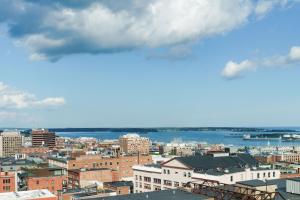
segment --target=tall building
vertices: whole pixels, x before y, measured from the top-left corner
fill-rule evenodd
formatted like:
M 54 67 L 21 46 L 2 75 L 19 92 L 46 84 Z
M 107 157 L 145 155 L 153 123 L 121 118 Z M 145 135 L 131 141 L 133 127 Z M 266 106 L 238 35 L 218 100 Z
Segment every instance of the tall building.
M 35 147 L 39 147 L 43 146 L 45 147 L 49 147 L 49 149 L 53 149 L 55 146 L 55 132 L 49 132 L 48 130 L 44 129 L 39 129 L 37 130 L 32 130 L 32 146 Z
M 14 156 L 15 154 L 19 153 L 22 146 L 22 135 L 18 132 L 2 132 L 0 136 L 0 157 Z
M 137 153 L 144 154 L 149 154 L 149 150 L 150 142 L 149 138 L 143 137 L 141 137 L 137 134 L 128 134 L 124 135 L 119 138 L 120 148 L 121 152 L 127 154 L 139 154 Z

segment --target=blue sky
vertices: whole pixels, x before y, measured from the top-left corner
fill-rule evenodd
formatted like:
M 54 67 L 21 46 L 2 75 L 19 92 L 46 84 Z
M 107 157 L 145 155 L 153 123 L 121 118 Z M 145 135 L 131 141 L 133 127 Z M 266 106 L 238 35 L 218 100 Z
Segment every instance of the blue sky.
M 73 5 L 72 0 L 61 3 L 53 3 L 43 0 L 38 3 L 28 0 L 15 0 L 7 2 L 6 12 L 0 12 L 0 101 L 0 127 L 152 127 L 175 126 L 300 126 L 300 94 L 299 90 L 300 58 L 300 3 L 296 1 L 262 1 L 234 0 L 227 5 L 222 5 L 221 1 L 190 0 L 186 1 L 175 0 L 170 8 L 170 0 L 162 0 L 159 6 L 156 0 L 137 4 L 135 0 L 126 0 L 132 7 L 103 0 Z M 164 9 L 169 11 L 164 13 L 153 11 L 151 15 L 146 13 L 145 8 Z M 186 9 L 197 14 L 185 14 Z M 204 18 L 213 11 L 211 19 Z M 174 15 L 182 15 L 180 19 Z M 200 2 L 199 7 L 194 6 Z

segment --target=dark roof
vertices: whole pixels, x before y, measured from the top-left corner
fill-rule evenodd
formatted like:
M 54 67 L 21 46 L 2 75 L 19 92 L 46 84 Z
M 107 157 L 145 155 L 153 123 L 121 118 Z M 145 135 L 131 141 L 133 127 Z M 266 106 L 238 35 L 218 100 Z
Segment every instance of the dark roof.
M 294 194 L 288 193 L 283 190 L 279 190 L 278 192 L 280 197 L 282 198 L 278 198 L 275 200 L 279 199 L 277 200 L 281 199 L 280 200 L 282 199 L 287 200 L 298 200 L 300 199 L 300 195 L 296 194 Z
M 176 189 L 172 189 L 174 190 L 166 190 L 150 192 L 142 193 L 138 193 L 126 195 L 115 196 L 95 198 L 91 198 L 88 200 L 146 200 L 144 199 L 151 200 L 200 200 L 209 199 L 206 197 L 204 197 L 200 195 L 180 190 Z
M 300 177 L 296 177 L 294 178 L 290 178 L 287 180 L 297 181 L 295 182 L 300 182 Z
M 211 155 L 200 155 L 184 157 L 180 157 L 174 158 L 192 168 L 196 171 L 201 171 L 205 170 L 221 168 L 221 169 L 232 168 L 244 168 L 245 166 L 252 167 L 259 165 L 255 158 L 248 154 L 237 154 L 235 155 L 225 156 L 219 157 L 215 157 Z
M 109 185 L 115 187 L 121 187 L 125 186 L 132 187 L 133 186 L 133 182 L 131 181 L 117 181 L 113 182 L 107 182 L 103 184 L 105 185 Z

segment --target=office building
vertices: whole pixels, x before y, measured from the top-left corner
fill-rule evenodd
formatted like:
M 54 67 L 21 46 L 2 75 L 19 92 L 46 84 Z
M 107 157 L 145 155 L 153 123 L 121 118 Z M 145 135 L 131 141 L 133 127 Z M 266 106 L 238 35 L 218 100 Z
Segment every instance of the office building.
M 13 156 L 16 154 L 20 153 L 20 150 L 22 146 L 22 137 L 20 133 L 18 132 L 2 132 L 0 136 L 0 157 L 4 157 Z
M 32 146 L 35 147 L 48 147 L 49 149 L 53 149 L 55 146 L 55 132 L 49 132 L 48 130 L 44 129 L 40 129 L 36 130 L 32 130 Z
M 119 138 L 119 141 L 121 153 L 130 154 L 139 154 L 137 153 L 144 154 L 149 154 L 150 142 L 149 138 L 143 137 L 141 137 L 137 134 L 126 134 L 128 135 L 124 135 Z

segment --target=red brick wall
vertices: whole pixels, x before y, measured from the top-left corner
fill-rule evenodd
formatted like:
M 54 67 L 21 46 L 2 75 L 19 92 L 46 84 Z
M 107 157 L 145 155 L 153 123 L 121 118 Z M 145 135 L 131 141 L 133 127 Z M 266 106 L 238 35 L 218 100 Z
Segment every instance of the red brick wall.
M 63 188 L 63 181 L 67 181 L 67 176 L 55 176 L 51 177 L 28 177 L 27 182 L 28 190 L 47 189 L 51 192 L 55 194 L 57 193 L 57 190 L 62 190 Z
M 134 165 L 141 164 L 141 165 L 146 164 L 151 164 L 152 162 L 152 158 L 150 155 L 130 156 L 123 156 L 116 158 L 108 158 L 102 157 L 98 155 L 86 155 L 78 157 L 77 156 L 76 160 L 69 160 L 68 163 L 68 169 L 80 169 L 84 168 L 88 169 L 97 168 L 107 168 L 117 170 L 119 171 L 119 178 L 124 177 L 129 177 L 133 176 L 132 166 Z
M 15 185 L 16 184 L 15 181 L 15 173 L 13 172 L 0 172 L 0 193 L 5 192 L 14 192 L 16 190 Z

